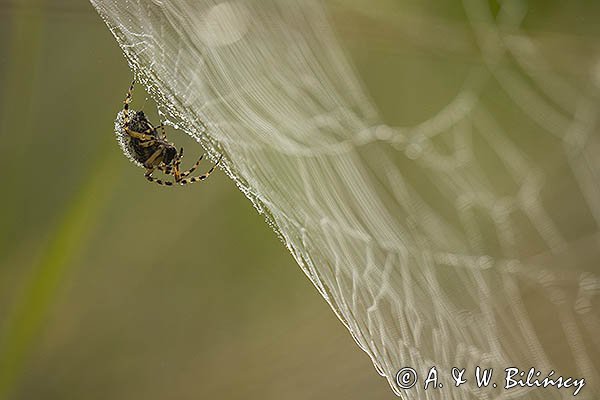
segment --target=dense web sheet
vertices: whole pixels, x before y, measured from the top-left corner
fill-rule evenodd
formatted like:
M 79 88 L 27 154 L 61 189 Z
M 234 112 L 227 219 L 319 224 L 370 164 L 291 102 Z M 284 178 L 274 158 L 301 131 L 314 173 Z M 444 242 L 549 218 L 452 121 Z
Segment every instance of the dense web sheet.
M 213 157 L 223 152 L 225 170 L 270 223 L 310 279 L 396 393 L 408 399 L 503 398 L 551 399 L 572 396 L 572 389 L 477 390 L 474 384 L 453 388 L 423 391 L 422 383 L 407 391 L 399 388 L 394 376 L 401 367 L 413 366 L 421 373 L 434 365 L 447 372 L 452 367 L 536 367 L 545 376 L 551 369 L 567 376 L 586 377 L 586 385 L 577 398 L 597 398 L 600 363 L 599 277 L 600 245 L 600 142 L 598 131 L 600 70 L 590 68 L 578 84 L 554 71 L 538 42 L 519 27 L 528 10 L 522 1 L 506 1 L 493 13 L 487 2 L 464 0 L 465 30 L 479 50 L 479 60 L 453 99 L 433 116 L 412 127 L 386 126 L 341 48 L 322 3 L 311 0 L 216 1 L 212 0 L 91 0 L 118 40 L 135 72 L 159 103 L 166 118 L 199 141 Z M 494 103 L 501 91 L 505 103 Z

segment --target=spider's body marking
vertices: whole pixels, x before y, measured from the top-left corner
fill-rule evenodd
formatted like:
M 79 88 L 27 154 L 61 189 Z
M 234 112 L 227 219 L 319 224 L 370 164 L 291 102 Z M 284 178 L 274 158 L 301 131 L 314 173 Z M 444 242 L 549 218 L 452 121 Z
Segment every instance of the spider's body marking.
M 120 113 L 116 127 L 117 139 L 127 157 L 137 165 L 146 169 L 145 178 L 160 185 L 172 186 L 176 184 L 184 185 L 206 179 L 210 175 L 221 160 L 222 155 L 215 165 L 204 175 L 187 179 L 183 179 L 191 174 L 198 166 L 202 158 L 197 161 L 193 167 L 186 171 L 180 171 L 180 166 L 183 155 L 183 147 L 178 153 L 175 146 L 167 140 L 165 129 L 162 123 L 157 127 L 153 126 L 145 115 L 143 111 L 135 111 L 128 108 L 131 101 L 134 84 L 133 81 L 125 98 L 123 109 Z M 156 169 L 174 177 L 174 181 L 165 181 L 152 177 L 152 173 Z

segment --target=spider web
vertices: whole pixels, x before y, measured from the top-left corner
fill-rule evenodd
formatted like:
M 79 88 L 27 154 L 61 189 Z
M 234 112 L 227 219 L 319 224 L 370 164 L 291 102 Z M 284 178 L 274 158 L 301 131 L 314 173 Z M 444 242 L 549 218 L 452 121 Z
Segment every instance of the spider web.
M 413 366 L 421 375 L 435 365 L 441 374 L 455 366 L 470 369 L 476 365 L 501 371 L 510 366 L 538 370 L 586 379 L 578 398 L 593 398 L 598 392 L 600 349 L 599 293 L 600 227 L 600 169 L 598 125 L 600 70 L 589 67 L 576 82 L 553 68 L 542 42 L 521 27 L 528 10 L 524 1 L 504 1 L 496 11 L 487 2 L 464 0 L 465 33 L 478 49 L 477 63 L 454 98 L 434 115 L 413 126 L 397 127 L 387 125 L 363 87 L 337 39 L 323 4 L 314 0 L 245 2 L 204 0 L 90 0 L 117 39 L 138 79 L 146 85 L 170 122 L 198 140 L 213 158 L 223 152 L 226 172 L 266 218 L 301 267 L 396 394 L 408 399 L 505 398 L 547 399 L 573 395 L 569 389 L 478 389 L 471 382 L 454 389 L 445 378 L 447 389 L 423 390 L 423 381 L 409 391 L 399 388 L 394 375 L 401 367 Z

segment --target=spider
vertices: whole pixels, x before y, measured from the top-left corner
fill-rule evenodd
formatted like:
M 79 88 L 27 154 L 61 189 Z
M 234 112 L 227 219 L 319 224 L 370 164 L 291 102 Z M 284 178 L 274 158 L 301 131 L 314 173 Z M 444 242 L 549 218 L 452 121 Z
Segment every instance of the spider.
M 144 176 L 149 181 L 161 185 L 172 186 L 176 184 L 184 185 L 201 181 L 207 178 L 214 170 L 221 160 L 222 154 L 215 165 L 203 175 L 195 177 L 187 178 L 190 174 L 196 170 L 203 158 L 203 154 L 199 159 L 189 170 L 180 171 L 180 166 L 183 155 L 183 147 L 178 152 L 173 144 L 167 141 L 165 128 L 162 122 L 157 128 L 153 126 L 142 111 L 129 110 L 129 105 L 132 100 L 132 93 L 135 83 L 134 79 L 129 88 L 124 103 L 122 114 L 122 121 L 118 127 L 117 132 L 119 140 L 127 156 L 136 164 L 146 169 Z M 174 177 L 174 181 L 163 180 L 155 178 L 151 175 L 156 169 Z

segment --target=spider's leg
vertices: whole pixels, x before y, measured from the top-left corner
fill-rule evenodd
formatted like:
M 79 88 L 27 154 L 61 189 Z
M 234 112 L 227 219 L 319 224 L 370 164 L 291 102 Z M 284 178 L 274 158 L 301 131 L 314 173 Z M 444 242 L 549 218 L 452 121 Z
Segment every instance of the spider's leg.
M 151 168 L 146 170 L 145 177 L 148 181 L 155 183 L 160 185 L 173 186 L 173 182 L 171 181 L 163 181 L 163 180 L 152 177 L 153 168 Z
M 126 97 L 124 101 L 124 110 L 127 111 L 128 111 L 130 102 L 131 102 L 132 98 L 132 92 L 134 88 L 135 80 L 134 78 L 128 90 Z
M 135 138 L 141 140 L 147 141 L 151 140 L 155 140 L 155 137 L 151 135 L 144 133 L 137 132 L 125 127 L 125 131 L 130 137 Z
M 139 143 L 140 146 L 146 148 L 144 147 L 149 147 L 155 144 L 156 144 L 156 140 L 146 140 L 148 141 L 143 141 Z
M 158 166 L 158 169 L 163 172 L 167 175 L 171 175 L 173 171 L 173 167 L 169 165 L 161 165 L 163 166 Z
M 167 138 L 166 133 L 165 127 L 162 121 L 157 128 L 157 129 L 160 128 L 161 130 L 161 137 L 164 141 Z
M 124 102 L 123 110 L 125 111 L 123 125 L 127 126 L 129 122 L 129 104 L 131 103 L 132 99 L 132 93 L 134 86 L 135 80 L 133 80 L 127 92 Z
M 189 183 L 193 183 L 201 181 L 207 178 L 215 169 L 220 162 L 222 158 L 222 154 L 218 160 L 212 168 L 204 174 L 200 176 L 196 177 L 193 177 L 189 179 L 182 179 L 178 184 L 185 185 Z
M 181 147 L 179 152 L 174 163 L 174 169 L 173 174 L 175 178 L 175 181 L 178 182 L 181 180 L 180 167 L 181 162 L 183 155 L 183 147 Z
M 131 103 L 133 88 L 134 90 L 135 78 L 131 83 L 129 88 L 128 89 L 125 100 L 124 101 L 124 109 L 127 110 L 128 110 L 129 106 L 130 101 Z
M 152 126 L 151 124 L 149 125 L 151 126 L 142 133 L 147 135 L 152 132 L 156 131 L 157 128 Z M 151 136 L 153 135 L 148 135 Z
M 186 177 L 196 170 L 200 163 L 203 158 L 204 154 L 202 155 L 201 155 L 197 162 L 189 169 L 188 170 L 181 173 L 181 177 Z
M 161 156 L 164 150 L 164 149 L 161 145 L 161 148 L 160 148 L 153 153 L 144 163 L 145 168 L 150 168 L 154 169 L 156 164 L 155 163 L 157 159 Z

